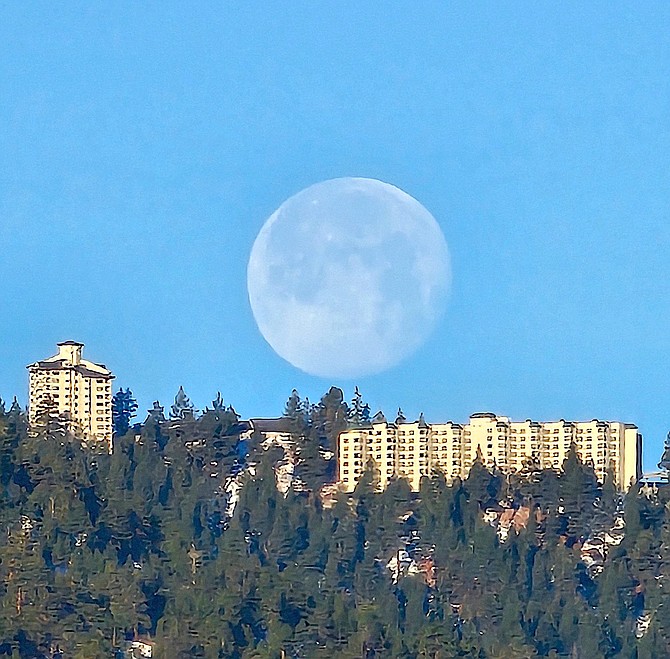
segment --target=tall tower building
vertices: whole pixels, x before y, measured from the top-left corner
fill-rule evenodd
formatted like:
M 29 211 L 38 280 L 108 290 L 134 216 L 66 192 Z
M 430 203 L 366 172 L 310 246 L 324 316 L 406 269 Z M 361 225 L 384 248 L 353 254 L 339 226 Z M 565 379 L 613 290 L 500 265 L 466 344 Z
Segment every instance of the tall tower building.
M 89 443 L 102 442 L 110 451 L 112 444 L 112 399 L 111 382 L 114 376 L 103 364 L 97 364 L 82 358 L 83 344 L 73 341 L 66 341 L 58 344 L 58 354 L 27 366 L 30 375 L 29 394 L 29 423 L 34 427 L 37 422 L 40 411 L 49 403 L 67 420 L 69 429 L 77 436 Z

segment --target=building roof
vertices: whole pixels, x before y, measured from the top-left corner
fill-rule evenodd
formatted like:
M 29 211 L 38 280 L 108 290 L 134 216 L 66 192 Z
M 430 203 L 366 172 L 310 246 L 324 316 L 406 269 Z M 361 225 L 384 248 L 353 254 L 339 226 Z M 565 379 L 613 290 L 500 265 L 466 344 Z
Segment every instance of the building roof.
M 507 417 L 502 417 L 490 412 L 478 412 L 470 415 L 468 419 L 489 419 L 496 422 L 496 427 L 505 427 L 520 424 L 527 424 L 532 428 L 539 428 L 546 424 L 562 423 L 569 428 L 573 428 L 580 424 L 587 424 L 596 422 L 599 426 L 605 427 L 611 424 L 620 423 L 627 429 L 638 429 L 637 425 L 624 422 L 594 419 L 593 421 L 566 421 L 562 419 L 558 421 L 538 421 L 530 419 L 523 421 L 515 421 Z M 451 421 L 429 424 L 425 419 L 424 414 L 420 413 L 419 418 L 413 422 L 408 422 L 401 410 L 398 411 L 398 415 L 394 422 L 389 422 L 380 409 L 368 423 L 354 424 L 349 424 L 348 429 L 368 428 L 372 425 L 381 424 L 386 424 L 390 427 L 398 427 L 402 425 L 417 425 L 421 428 L 428 428 L 432 426 L 451 425 L 463 429 L 463 424 Z
M 115 377 L 105 365 L 96 363 L 82 359 L 80 363 L 76 365 L 67 364 L 60 356 L 56 356 L 29 364 L 26 368 L 30 369 L 49 370 L 53 371 L 67 369 L 75 370 L 83 376 L 93 378 L 111 379 Z
M 257 430 L 264 433 L 291 433 L 290 424 L 290 419 L 286 417 L 280 417 L 276 418 L 253 418 L 249 420 L 254 430 Z
M 252 429 L 251 422 L 249 421 L 242 420 L 230 426 L 225 433 L 225 436 L 233 436 L 240 435 Z
M 372 419 L 372 424 L 386 423 L 387 421 L 384 415 L 381 410 L 376 413 Z
M 74 368 L 83 376 L 92 378 L 111 379 L 115 377 L 104 365 L 93 364 L 90 362 L 83 363 Z M 89 365 L 96 367 L 97 368 L 90 368 Z

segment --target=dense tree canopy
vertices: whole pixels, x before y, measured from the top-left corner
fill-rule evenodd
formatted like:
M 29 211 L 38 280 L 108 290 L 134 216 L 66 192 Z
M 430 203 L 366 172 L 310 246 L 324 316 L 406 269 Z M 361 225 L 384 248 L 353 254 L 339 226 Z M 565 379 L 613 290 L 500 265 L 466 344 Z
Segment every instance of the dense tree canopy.
M 350 406 L 333 387 L 314 405 L 292 392 L 284 411 L 294 446 L 294 486 L 284 494 L 278 492 L 275 469 L 289 449 L 264 445 L 219 395 L 200 416 L 181 389 L 167 419 L 157 402 L 142 425 L 131 426 L 132 396 L 128 390 L 118 393 L 114 453 L 96 452 L 68 433 L 48 405 L 36 432 L 28 433 L 25 415 L 17 405 L 0 407 L 0 657 L 113 657 L 132 638 L 153 642 L 155 658 L 418 657 L 621 657 L 638 659 L 670 656 L 670 488 L 634 488 L 624 499 L 608 480 L 601 485 L 572 452 L 560 474 L 529 464 L 523 473 L 506 476 L 476 462 L 468 478 L 448 484 L 440 472 L 424 478 L 417 494 L 402 480 L 392 481 L 384 492 L 376 492 L 373 462 L 351 495 L 332 491 L 335 439 L 345 425 L 366 423 L 370 413 L 357 390 Z

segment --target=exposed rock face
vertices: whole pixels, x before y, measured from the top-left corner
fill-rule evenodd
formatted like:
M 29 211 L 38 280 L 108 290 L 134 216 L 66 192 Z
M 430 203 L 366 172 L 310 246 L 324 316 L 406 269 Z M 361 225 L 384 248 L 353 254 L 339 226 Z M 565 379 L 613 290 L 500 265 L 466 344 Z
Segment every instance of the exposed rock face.
M 531 511 L 529 507 L 522 506 L 517 508 L 488 509 L 483 514 L 483 518 L 490 526 L 494 527 L 501 542 L 505 542 L 512 528 L 517 534 L 521 529 L 526 527 L 530 518 Z

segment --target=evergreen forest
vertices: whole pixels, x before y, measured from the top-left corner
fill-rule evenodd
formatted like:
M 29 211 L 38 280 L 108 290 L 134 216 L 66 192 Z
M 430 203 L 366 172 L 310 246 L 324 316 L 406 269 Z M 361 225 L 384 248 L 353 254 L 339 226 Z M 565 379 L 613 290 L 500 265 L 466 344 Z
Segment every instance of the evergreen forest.
M 333 387 L 315 405 L 291 393 L 282 422 L 291 436 L 291 445 L 268 442 L 219 397 L 199 413 L 181 389 L 167 414 L 157 402 L 143 423 L 135 423 L 136 404 L 129 389 L 114 395 L 114 452 L 83 444 L 48 404 L 29 433 L 25 412 L 16 402 L 0 408 L 0 655 L 16 659 L 133 657 L 132 641 L 141 640 L 157 659 L 208 658 L 446 658 L 517 659 L 533 657 L 656 659 L 670 656 L 670 487 L 636 485 L 624 497 L 609 478 L 602 484 L 572 450 L 561 473 L 541 469 L 531 458 L 522 473 L 505 475 L 476 462 L 467 478 L 448 483 L 440 472 L 425 477 L 416 493 L 400 478 L 378 493 L 374 466 L 371 462 L 352 494 L 341 493 L 334 485 L 336 437 L 349 424 L 366 424 L 370 412 L 357 391 L 350 403 Z M 290 463 L 291 486 L 278 489 L 278 467 Z

